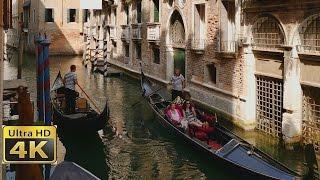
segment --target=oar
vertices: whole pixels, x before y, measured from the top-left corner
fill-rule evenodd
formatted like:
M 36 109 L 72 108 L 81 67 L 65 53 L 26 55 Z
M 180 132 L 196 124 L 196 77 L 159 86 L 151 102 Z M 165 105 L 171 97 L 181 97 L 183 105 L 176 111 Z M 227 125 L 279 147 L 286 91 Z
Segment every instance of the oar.
M 137 105 L 138 104 L 142 102 L 140 101 L 144 100 L 144 98 L 145 97 L 140 98 L 140 100 L 132 105 L 130 106 L 133 107 Z M 150 96 L 164 88 L 165 87 L 161 87 L 159 88 L 148 95 L 149 96 Z
M 96 105 L 94 102 L 88 95 L 84 90 L 79 84 L 77 84 L 78 86 L 81 90 L 86 96 L 97 110 L 100 115 L 101 111 Z

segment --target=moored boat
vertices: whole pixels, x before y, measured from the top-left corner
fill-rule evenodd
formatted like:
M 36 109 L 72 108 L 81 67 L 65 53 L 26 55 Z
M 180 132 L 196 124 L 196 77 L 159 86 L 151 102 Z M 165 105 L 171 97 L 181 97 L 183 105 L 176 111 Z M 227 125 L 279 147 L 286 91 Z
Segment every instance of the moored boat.
M 214 127 L 213 136 L 208 136 L 207 139 L 201 139 L 196 136 L 189 133 L 172 122 L 166 115 L 165 110 L 171 103 L 167 97 L 169 97 L 166 91 L 158 91 L 162 89 L 152 83 L 141 71 L 141 87 L 142 93 L 148 104 L 157 115 L 160 123 L 172 133 L 178 135 L 193 146 L 205 153 L 210 157 L 214 159 L 215 162 L 233 170 L 243 177 L 257 179 L 300 179 L 301 176 L 287 167 L 245 141 L 217 123 L 214 123 Z

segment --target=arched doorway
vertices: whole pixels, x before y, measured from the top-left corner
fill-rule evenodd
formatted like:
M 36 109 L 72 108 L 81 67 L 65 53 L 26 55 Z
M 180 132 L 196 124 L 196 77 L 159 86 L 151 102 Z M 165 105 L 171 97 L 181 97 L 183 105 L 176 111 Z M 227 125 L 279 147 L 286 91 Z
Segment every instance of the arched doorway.
M 170 36 L 170 44 L 172 45 L 173 49 L 173 70 L 176 69 L 180 69 L 181 73 L 185 76 L 185 65 L 186 67 L 185 58 L 185 29 L 182 17 L 179 12 L 175 10 L 172 15 L 170 19 L 170 27 L 169 32 Z

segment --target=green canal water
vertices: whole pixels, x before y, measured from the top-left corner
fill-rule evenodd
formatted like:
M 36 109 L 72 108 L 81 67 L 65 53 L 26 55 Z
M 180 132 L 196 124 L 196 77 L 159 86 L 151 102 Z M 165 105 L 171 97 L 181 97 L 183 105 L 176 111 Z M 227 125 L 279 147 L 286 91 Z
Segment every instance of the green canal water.
M 104 155 L 99 159 L 105 159 L 106 164 L 100 163 L 95 163 L 98 155 L 91 151 L 95 147 L 94 143 L 90 143 L 90 151 L 87 152 L 87 147 L 77 148 L 80 159 L 91 160 L 85 165 L 99 172 L 105 172 L 110 179 L 238 179 L 236 174 L 230 171 L 194 149 L 177 137 L 172 135 L 156 121 L 156 116 L 152 111 L 143 101 L 132 109 L 131 105 L 142 99 L 139 87 L 139 81 L 126 76 L 119 78 L 106 78 L 97 74 L 91 74 L 89 69 L 84 68 L 81 63 L 81 57 L 50 57 L 51 79 L 51 84 L 59 70 L 63 73 L 68 72 L 70 64 L 75 64 L 77 68 L 78 79 L 79 83 L 85 90 L 96 102 L 100 109 L 103 109 L 104 103 L 108 99 L 111 113 L 110 122 L 115 128 L 115 133 L 106 133 L 102 140 Z M 301 152 L 286 151 L 278 140 L 258 132 L 245 132 L 232 126 L 227 124 L 230 129 L 248 141 L 288 166 L 293 169 L 300 172 L 303 170 L 303 157 Z M 23 66 L 23 76 L 28 83 L 31 98 L 35 100 L 36 94 L 36 68 L 34 56 L 25 55 Z M 10 62 L 5 62 L 5 79 L 15 79 L 17 74 L 16 57 Z

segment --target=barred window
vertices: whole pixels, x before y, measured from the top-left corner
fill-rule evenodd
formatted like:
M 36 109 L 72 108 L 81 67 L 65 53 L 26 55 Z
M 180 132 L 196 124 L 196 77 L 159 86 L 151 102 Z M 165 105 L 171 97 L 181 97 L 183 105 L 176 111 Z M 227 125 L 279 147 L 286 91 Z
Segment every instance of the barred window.
M 320 15 L 319 15 L 309 18 L 303 23 L 299 30 L 300 37 L 301 41 L 301 46 L 300 51 L 315 53 L 320 53 Z
M 258 19 L 255 23 L 253 27 L 253 32 L 254 48 L 271 49 L 275 49 L 284 44 L 284 36 L 281 30 L 280 25 L 276 19 L 272 17 L 268 16 L 264 17 L 262 17 Z

